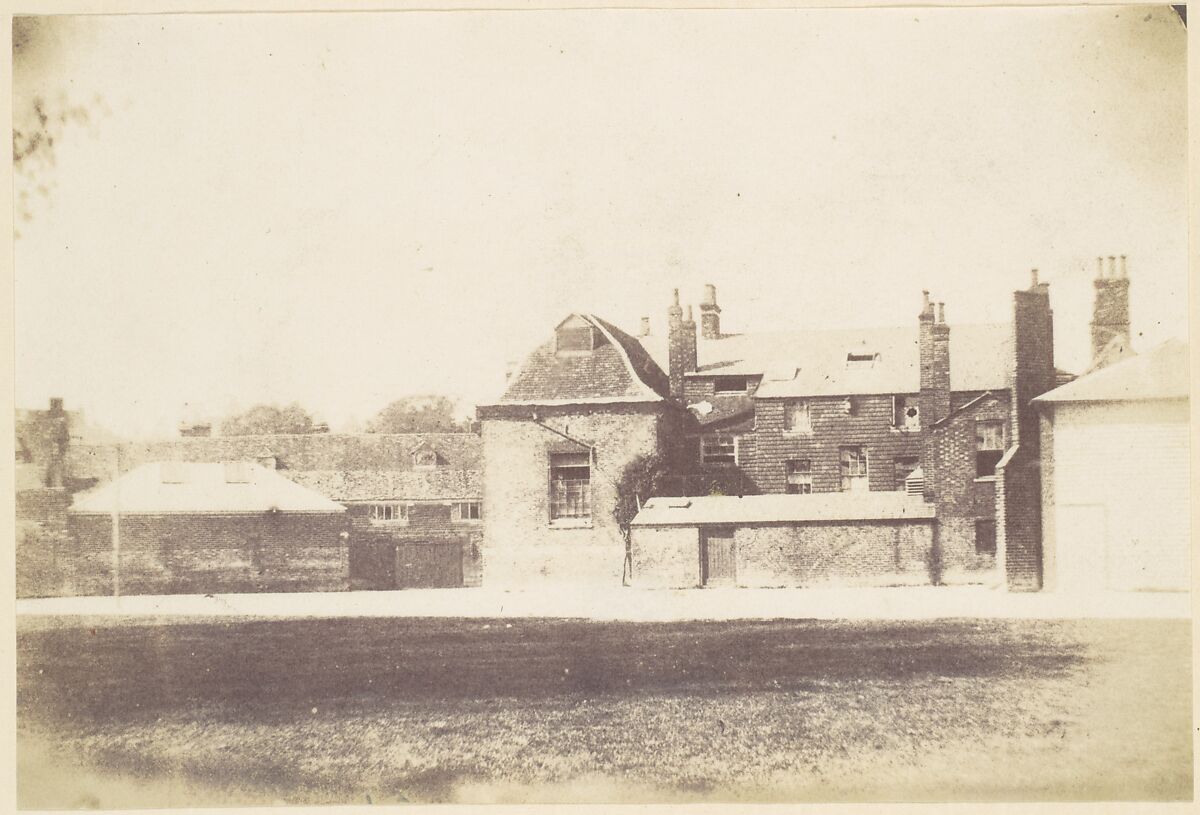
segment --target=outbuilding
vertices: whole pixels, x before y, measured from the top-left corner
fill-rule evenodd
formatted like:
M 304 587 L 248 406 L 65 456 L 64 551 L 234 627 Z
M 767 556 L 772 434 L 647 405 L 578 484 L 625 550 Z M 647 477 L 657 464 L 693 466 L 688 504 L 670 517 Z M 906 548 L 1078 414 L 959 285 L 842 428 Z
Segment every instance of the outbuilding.
M 646 503 L 631 524 L 631 579 L 634 585 L 667 588 L 687 588 L 700 586 L 801 587 L 820 585 L 925 585 L 938 578 L 935 506 L 904 492 L 875 492 L 652 498 Z
M 68 593 L 95 594 L 210 593 L 256 591 L 322 591 L 347 589 L 348 579 L 345 507 L 258 464 L 242 461 L 215 463 L 167 461 L 144 464 L 94 491 L 78 496 L 68 515 L 72 551 L 61 553 L 63 571 L 74 585 Z
M 1046 589 L 1066 591 L 1141 590 L 1188 590 L 1190 583 L 1189 400 L 1188 344 L 1174 339 L 1154 349 L 1098 370 L 1034 399 L 1041 415 L 1043 562 Z

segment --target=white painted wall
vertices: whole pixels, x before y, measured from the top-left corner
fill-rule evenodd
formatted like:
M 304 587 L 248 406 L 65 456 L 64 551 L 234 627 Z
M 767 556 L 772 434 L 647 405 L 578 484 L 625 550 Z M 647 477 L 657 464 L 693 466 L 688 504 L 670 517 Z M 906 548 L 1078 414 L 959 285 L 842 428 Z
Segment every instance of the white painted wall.
M 1187 400 L 1056 404 L 1049 408 L 1052 432 L 1043 432 L 1043 441 L 1053 449 L 1052 489 L 1043 492 L 1046 501 L 1044 542 L 1048 589 L 1082 591 L 1099 588 L 1122 589 L 1187 590 L 1190 586 L 1189 433 Z

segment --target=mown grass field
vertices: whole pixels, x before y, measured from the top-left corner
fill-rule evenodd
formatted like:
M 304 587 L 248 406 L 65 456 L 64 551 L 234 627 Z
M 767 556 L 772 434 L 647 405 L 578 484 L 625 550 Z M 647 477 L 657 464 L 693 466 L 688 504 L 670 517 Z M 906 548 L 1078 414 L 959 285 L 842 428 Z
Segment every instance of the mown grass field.
M 564 620 L 365 619 L 106 624 L 22 618 L 18 626 L 18 800 L 27 809 L 261 803 L 545 801 L 1188 799 L 1192 789 L 1190 625 L 1187 621 L 1023 621 L 606 623 Z

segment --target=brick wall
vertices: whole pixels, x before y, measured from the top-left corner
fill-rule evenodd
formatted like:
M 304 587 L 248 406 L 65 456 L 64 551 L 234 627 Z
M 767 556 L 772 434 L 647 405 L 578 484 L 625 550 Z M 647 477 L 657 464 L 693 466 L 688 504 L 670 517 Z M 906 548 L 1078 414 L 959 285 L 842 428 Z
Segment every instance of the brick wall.
M 122 594 L 251 592 L 256 591 L 339 591 L 348 587 L 347 547 L 341 535 L 347 524 L 341 515 L 231 515 L 123 516 L 120 526 L 121 564 L 121 590 Z M 77 515 L 70 518 L 73 551 L 58 559 L 72 594 L 111 594 L 113 590 L 111 521 L 108 516 Z
M 929 582 L 928 558 L 932 545 L 932 522 L 927 521 L 870 521 L 738 527 L 735 534 L 738 585 L 753 587 L 836 585 L 874 585 L 925 584 Z
M 647 588 L 688 588 L 698 586 L 700 582 L 699 538 L 697 527 L 639 527 L 634 529 L 631 538 L 632 569 L 630 585 Z
M 1039 461 L 1022 445 L 1004 465 L 998 468 L 996 484 L 997 548 L 1001 555 L 1006 585 L 1010 591 L 1036 591 L 1041 589 L 1043 580 L 1041 552 L 1041 495 Z
M 481 521 L 461 521 L 455 519 L 453 504 L 448 502 L 410 502 L 408 506 L 408 519 L 406 523 L 386 522 L 372 522 L 370 515 L 371 503 L 348 504 L 346 516 L 350 523 L 352 541 L 360 536 L 374 540 L 387 539 L 401 543 L 462 543 L 463 584 L 475 587 L 482 585 L 482 559 L 483 527 Z
M 985 420 L 1009 420 L 1010 410 L 1007 393 L 992 394 L 972 407 L 954 414 L 949 421 L 928 433 L 923 460 L 933 464 L 925 468 L 926 495 L 937 507 L 939 551 L 944 572 L 941 580 L 950 583 L 979 581 L 981 572 L 990 572 L 996 565 L 995 555 L 976 552 L 976 521 L 997 520 L 996 478 L 977 476 L 975 422 Z
M 65 529 L 49 529 L 37 523 L 17 520 L 15 532 L 15 588 L 17 597 L 36 597 L 59 596 L 70 592 L 69 572 L 64 561 L 74 552 L 73 542 Z
M 53 529 L 65 530 L 67 523 L 67 512 L 72 500 L 72 495 L 64 489 L 40 489 L 24 490 L 16 492 L 15 513 L 17 520 L 34 522 Z
M 871 490 L 893 490 L 902 488 L 895 478 L 895 459 L 921 455 L 921 434 L 893 429 L 893 404 L 890 396 L 853 396 L 854 411 L 848 415 L 843 408 L 844 397 L 808 398 L 812 434 L 797 434 L 783 430 L 787 399 L 756 399 L 755 429 L 752 445 L 742 444 L 746 454 L 742 466 L 763 493 L 781 493 L 786 491 L 786 460 L 791 459 L 808 459 L 812 462 L 813 492 L 840 491 L 840 447 L 860 445 L 866 447 L 868 459 L 868 482 Z
M 933 522 L 929 519 L 906 521 L 864 521 L 835 523 L 768 524 L 740 526 L 735 531 L 736 583 L 744 587 L 800 587 L 826 585 L 909 585 L 930 583 L 929 560 L 933 542 Z M 663 588 L 689 588 L 700 584 L 700 557 L 699 530 L 694 526 L 636 527 L 633 537 L 633 585 Z
M 658 402 L 645 405 L 602 405 L 536 409 L 540 421 L 573 438 L 595 446 L 596 460 L 591 476 L 591 519 L 580 526 L 551 525 L 549 487 L 550 452 L 572 443 L 532 420 L 530 408 L 482 409 L 480 415 L 484 448 L 484 586 L 514 586 L 545 581 L 589 583 L 593 585 L 620 585 L 625 562 L 625 542 L 614 519 L 615 485 L 629 462 L 640 455 L 659 452 L 666 406 Z

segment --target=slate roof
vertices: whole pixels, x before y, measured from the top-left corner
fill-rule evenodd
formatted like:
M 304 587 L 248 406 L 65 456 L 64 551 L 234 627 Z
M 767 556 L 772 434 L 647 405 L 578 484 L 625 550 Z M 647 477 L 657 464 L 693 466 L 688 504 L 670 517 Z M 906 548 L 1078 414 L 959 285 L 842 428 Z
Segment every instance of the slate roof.
M 1188 399 L 1190 391 L 1189 344 L 1177 339 L 1172 339 L 1146 352 L 1138 354 L 1086 375 L 1037 397 L 1034 401 L 1040 403 L 1082 402 L 1087 401 L 1126 401 L 1160 399 Z
M 477 470 L 482 467 L 482 440 L 476 433 L 396 434 L 309 434 L 214 437 L 191 437 L 121 444 L 120 449 L 122 469 L 129 469 L 140 464 L 159 461 L 213 462 L 257 459 L 270 454 L 276 458 L 279 469 L 287 474 L 305 471 L 411 470 L 413 450 L 425 444 L 435 449 L 446 466 L 455 469 Z M 110 479 L 113 466 L 113 445 L 72 446 L 68 454 L 68 464 L 73 476 Z
M 89 492 L 78 495 L 70 512 L 86 514 L 110 514 L 115 506 L 121 514 L 222 514 L 263 513 L 273 510 L 290 513 L 342 513 L 345 508 L 317 492 L 288 480 L 274 471 L 252 464 L 244 464 L 248 483 L 228 483 L 225 463 L 181 463 L 165 465 L 177 467 L 182 483 L 163 483 L 163 462 L 141 465 L 112 482 Z
M 495 404 L 557 404 L 651 402 L 661 401 L 669 396 L 669 382 L 664 370 L 637 340 L 609 323 L 591 314 L 574 314 L 567 318 L 581 319 L 597 329 L 600 342 L 592 351 L 557 354 L 554 336 L 533 351 L 510 378 L 503 394 Z
M 354 502 L 380 500 L 406 500 L 419 501 L 442 500 L 479 500 L 482 495 L 481 471 L 440 468 L 436 470 L 416 471 L 302 471 L 281 473 L 295 482 L 340 502 Z
M 759 398 L 890 393 L 915 393 L 919 391 L 919 359 L 918 328 L 915 324 L 905 327 L 768 332 L 730 335 L 715 339 L 697 338 L 698 371 L 695 375 L 761 375 L 763 379 L 755 396 Z M 950 325 L 951 389 L 957 391 L 1007 390 L 1012 344 L 1011 325 L 1002 323 Z M 640 338 L 647 351 L 662 367 L 668 364 L 668 347 L 665 335 Z M 846 365 L 849 352 L 880 354 L 870 369 Z
M 918 496 L 910 496 L 903 492 L 872 491 L 857 493 L 816 493 L 805 495 L 777 494 L 746 496 L 705 496 L 681 498 L 650 498 L 632 521 L 633 526 L 778 523 L 831 521 L 918 519 L 931 519 L 935 517 L 935 507 Z

